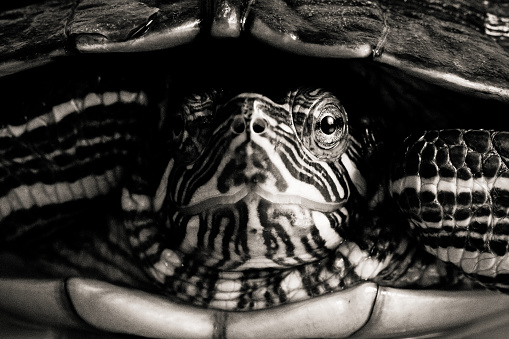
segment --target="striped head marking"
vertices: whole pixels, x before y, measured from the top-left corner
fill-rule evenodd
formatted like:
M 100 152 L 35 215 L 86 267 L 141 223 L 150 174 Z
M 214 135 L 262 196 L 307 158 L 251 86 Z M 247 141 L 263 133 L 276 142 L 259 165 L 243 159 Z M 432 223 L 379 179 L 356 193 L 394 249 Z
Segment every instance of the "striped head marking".
M 164 256 L 176 253 L 186 266 L 170 270 L 171 275 L 187 277 L 205 267 L 207 272 L 216 272 L 214 279 L 220 280 L 224 274 L 246 274 L 269 269 L 287 270 L 330 257 L 342 242 L 341 229 L 348 221 L 349 213 L 345 205 L 351 194 L 349 175 L 353 163 L 349 159 L 350 136 L 348 132 L 347 115 L 339 100 L 330 93 L 320 89 L 297 89 L 277 98 L 270 98 L 258 93 L 242 93 L 228 97 L 217 90 L 187 98 L 171 122 L 174 154 L 169 164 L 159 190 L 160 202 L 156 204 L 166 215 L 168 236 L 172 244 L 162 246 L 172 252 L 162 251 L 161 260 L 167 266 Z
M 305 204 L 317 210 L 327 212 L 337 210 L 348 197 L 349 189 L 343 179 L 343 171 L 339 160 L 349 144 L 349 139 L 346 113 L 337 99 L 329 93 L 319 90 L 299 90 L 287 93 L 285 98 L 277 103 L 266 97 L 255 93 L 241 93 L 221 104 L 217 95 L 215 103 L 212 95 L 193 96 L 193 100 L 186 100 L 178 116 L 179 121 L 172 133 L 178 150 L 174 159 L 170 165 L 172 177 L 169 187 L 172 201 L 184 213 L 191 214 L 216 205 L 233 204 L 251 194 L 259 196 L 275 203 Z M 202 100 L 197 105 L 196 100 Z

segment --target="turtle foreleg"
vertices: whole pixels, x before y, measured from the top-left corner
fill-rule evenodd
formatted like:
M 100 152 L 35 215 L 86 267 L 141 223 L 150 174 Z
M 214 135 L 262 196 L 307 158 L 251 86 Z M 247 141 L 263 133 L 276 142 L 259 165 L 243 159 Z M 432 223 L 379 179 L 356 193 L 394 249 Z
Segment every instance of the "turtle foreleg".
M 508 279 L 509 267 L 508 238 L 509 188 L 507 158 L 509 151 L 509 133 L 481 130 L 465 130 L 453 129 L 429 131 L 408 139 L 397 161 L 392 176 L 391 191 L 395 200 L 411 222 L 411 227 L 418 235 L 423 248 L 443 261 L 454 264 L 467 274 L 487 285 L 507 291 L 509 284 Z

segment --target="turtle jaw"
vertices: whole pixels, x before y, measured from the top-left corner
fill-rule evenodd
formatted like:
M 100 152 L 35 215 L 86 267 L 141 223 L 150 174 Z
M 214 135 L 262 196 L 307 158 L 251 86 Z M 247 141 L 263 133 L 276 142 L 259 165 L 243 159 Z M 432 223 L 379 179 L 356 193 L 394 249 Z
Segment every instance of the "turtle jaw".
M 272 203 L 283 204 L 288 204 L 306 206 L 308 209 L 321 212 L 332 212 L 341 208 L 345 205 L 345 201 L 333 202 L 327 202 L 323 201 L 319 202 L 301 195 L 295 194 L 276 194 L 264 189 L 255 182 L 252 182 L 238 189 L 238 191 L 228 194 L 224 194 L 220 196 L 209 198 L 205 200 L 196 202 L 194 204 L 178 206 L 180 212 L 187 215 L 196 215 L 203 211 L 218 205 L 232 205 L 242 200 L 251 201 L 261 198 Z
M 146 269 L 161 287 L 162 291 L 186 302 L 201 306 L 229 310 L 242 310 L 272 307 L 279 304 L 296 301 L 339 290 L 358 281 L 358 277 L 341 255 L 336 256 L 336 250 L 346 242 L 339 232 L 343 224 L 348 222 L 348 210 L 343 206 L 329 212 L 317 211 L 295 203 L 301 197 L 287 196 L 271 196 L 273 202 L 264 198 L 269 193 L 250 185 L 244 194 L 237 194 L 235 202 L 229 203 L 230 196 L 223 200 L 206 201 L 200 204 L 200 213 L 191 215 L 187 213 L 195 207 L 177 210 L 172 218 L 174 230 L 184 230 L 180 243 L 173 245 L 161 242 L 157 254 L 150 256 L 151 248 L 138 255 L 150 259 Z M 169 240 L 178 236 L 169 228 L 166 236 Z M 329 208 L 330 204 L 319 208 L 324 211 Z

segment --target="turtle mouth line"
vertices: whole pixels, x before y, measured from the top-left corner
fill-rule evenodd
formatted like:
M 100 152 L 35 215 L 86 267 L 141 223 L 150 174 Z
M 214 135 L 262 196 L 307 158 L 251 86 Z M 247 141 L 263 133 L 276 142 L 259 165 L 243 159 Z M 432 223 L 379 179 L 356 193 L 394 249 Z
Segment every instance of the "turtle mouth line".
M 276 194 L 269 192 L 258 186 L 254 185 L 255 186 L 246 186 L 234 193 L 208 198 L 190 205 L 177 207 L 181 213 L 188 215 L 197 215 L 204 211 L 216 206 L 223 205 L 233 205 L 242 200 L 251 201 L 260 199 L 260 198 L 268 201 L 274 204 L 291 205 L 298 205 L 303 206 L 307 209 L 326 213 L 335 211 L 345 206 L 346 200 L 335 202 L 320 202 L 306 198 L 302 195 L 297 195 L 293 194 L 289 195 L 283 194 Z

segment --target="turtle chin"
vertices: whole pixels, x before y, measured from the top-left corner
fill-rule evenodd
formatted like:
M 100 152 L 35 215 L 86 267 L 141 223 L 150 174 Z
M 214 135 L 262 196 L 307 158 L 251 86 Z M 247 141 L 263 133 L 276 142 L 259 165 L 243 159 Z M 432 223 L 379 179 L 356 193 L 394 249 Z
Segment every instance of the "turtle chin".
M 234 270 L 277 268 L 283 268 L 313 262 L 326 256 L 344 241 L 339 231 L 348 220 L 348 212 L 344 207 L 327 213 L 309 208 L 305 205 L 291 202 L 300 199 L 299 197 L 273 197 L 269 200 L 266 192 L 259 190 L 252 190 L 234 203 L 217 203 L 188 218 L 179 228 L 186 230 L 184 238 L 178 249 L 187 255 L 197 254 L 203 258 L 204 265 L 220 269 Z
M 231 310 L 242 310 L 266 308 L 289 302 L 301 300 L 339 290 L 358 281 L 359 277 L 339 249 L 347 244 L 341 235 L 341 227 L 349 220 L 346 208 L 325 212 L 310 209 L 302 205 L 288 202 L 288 197 L 281 203 L 270 201 L 253 190 L 234 203 L 214 203 L 195 215 L 178 215 L 174 218 L 182 222 L 175 228 L 186 231 L 177 245 L 163 247 L 149 268 L 149 272 L 167 292 L 183 301 L 204 307 Z

